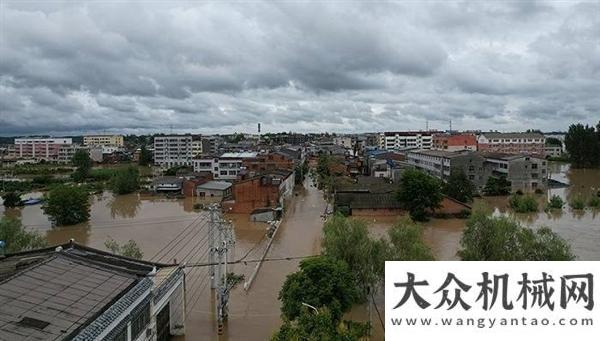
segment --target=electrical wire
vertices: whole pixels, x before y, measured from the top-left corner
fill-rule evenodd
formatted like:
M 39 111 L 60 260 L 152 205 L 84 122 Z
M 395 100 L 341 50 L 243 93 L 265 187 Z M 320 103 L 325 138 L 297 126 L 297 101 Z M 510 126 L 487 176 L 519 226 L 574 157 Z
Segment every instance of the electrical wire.
M 186 232 L 186 230 L 190 228 L 201 218 L 206 217 L 203 215 L 199 215 L 198 217 L 187 226 L 168 243 L 161 249 L 152 257 L 151 256 L 150 260 L 154 260 L 157 256 L 173 243 Z M 167 252 L 167 255 L 176 245 L 175 243 Z

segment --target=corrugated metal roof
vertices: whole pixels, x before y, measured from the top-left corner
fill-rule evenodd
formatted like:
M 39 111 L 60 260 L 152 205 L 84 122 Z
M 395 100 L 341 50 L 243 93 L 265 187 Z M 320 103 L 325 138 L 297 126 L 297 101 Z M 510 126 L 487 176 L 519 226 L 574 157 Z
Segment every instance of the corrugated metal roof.
M 210 181 L 203 184 L 197 186 L 198 189 L 215 190 L 225 190 L 231 187 L 232 185 L 231 183 L 223 181 Z

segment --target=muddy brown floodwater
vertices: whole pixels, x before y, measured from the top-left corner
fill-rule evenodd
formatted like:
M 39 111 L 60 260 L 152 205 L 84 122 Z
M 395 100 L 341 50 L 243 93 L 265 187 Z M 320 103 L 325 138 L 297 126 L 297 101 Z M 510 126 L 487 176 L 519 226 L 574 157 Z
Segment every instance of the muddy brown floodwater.
M 189 236 L 185 227 L 206 219 L 206 213 L 193 210 L 194 199 L 169 199 L 157 196 L 135 194 L 114 196 L 110 193 L 93 196 L 90 222 L 69 227 L 53 227 L 39 205 L 6 210 L 0 204 L 0 215 L 19 217 L 27 228 L 43 233 L 51 244 L 63 243 L 73 238 L 79 243 L 102 249 L 108 237 L 122 243 L 133 238 L 144 252 L 144 259 L 150 259 L 183 231 L 182 239 L 174 243 L 174 248 L 161 253 L 159 261 L 166 262 L 185 260 L 189 263 L 207 262 L 205 230 L 199 228 Z M 263 265 L 250 290 L 245 292 L 241 283 L 232 292 L 229 309 L 229 320 L 221 340 L 268 340 L 280 325 L 280 306 L 277 296 L 287 274 L 296 271 L 299 260 L 267 262 Z M 322 193 L 307 181 L 304 187 L 298 187 L 287 206 L 284 219 L 267 257 L 307 256 L 319 253 L 323 221 L 321 217 L 326 205 Z M 509 215 L 529 226 L 548 226 L 571 243 L 574 253 L 582 260 L 600 260 L 600 210 L 576 211 L 567 206 L 561 212 L 526 214 L 515 214 L 508 210 L 508 197 L 480 198 L 498 215 Z M 217 340 L 214 306 L 207 279 L 207 267 L 196 267 L 187 272 L 187 311 L 186 336 L 177 340 Z M 568 202 L 578 196 L 588 197 L 600 190 L 600 170 L 571 170 L 567 164 L 550 163 L 550 171 L 552 178 L 572 184 L 566 188 L 548 190 L 546 194 L 537 196 L 541 203 L 549 196 L 556 194 Z M 433 219 L 424 225 L 425 238 L 438 260 L 455 260 L 465 220 L 457 219 Z M 247 215 L 225 215 L 234 224 L 236 240 L 234 260 L 250 252 L 246 259 L 259 259 L 267 245 L 264 239 L 266 223 L 250 223 Z M 372 340 L 383 340 L 383 332 L 373 306 L 355 306 L 346 318 L 367 321 L 370 315 L 373 325 Z M 372 235 L 383 236 L 398 217 L 365 217 Z M 248 277 L 254 268 L 255 263 L 232 265 L 229 270 Z M 376 298 L 377 307 L 383 312 L 384 296 L 381 292 Z M 39 197 L 42 193 L 31 193 L 23 197 Z

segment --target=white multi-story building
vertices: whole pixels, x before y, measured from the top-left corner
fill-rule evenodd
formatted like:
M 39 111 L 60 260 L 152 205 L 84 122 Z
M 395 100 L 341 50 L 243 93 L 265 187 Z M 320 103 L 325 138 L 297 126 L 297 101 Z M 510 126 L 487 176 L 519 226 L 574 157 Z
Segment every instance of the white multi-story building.
M 192 135 L 173 135 L 171 136 L 158 136 L 154 137 L 154 161 L 156 165 L 163 167 L 186 166 L 191 166 L 193 157 L 192 146 Z
M 235 180 L 243 166 L 242 167 L 244 159 L 256 158 L 258 154 L 253 152 L 244 152 L 240 153 L 225 153 L 219 157 L 212 157 L 208 156 L 195 158 L 193 161 L 194 172 L 210 172 L 213 174 L 213 178 L 224 180 Z
M 431 132 L 384 132 L 379 134 L 379 148 L 387 150 L 396 150 L 419 149 L 432 149 L 433 133 Z
M 121 147 L 124 146 L 124 139 L 123 135 L 88 135 L 83 137 L 83 144 L 86 146 L 117 146 Z
M 192 156 L 195 157 L 196 157 L 202 154 L 203 152 L 203 143 L 201 139 L 196 139 L 198 140 L 193 140 L 191 144 L 192 152 Z
M 16 157 L 22 159 L 29 159 L 49 161 L 57 161 L 61 147 L 72 144 L 72 138 L 17 138 L 14 140 Z

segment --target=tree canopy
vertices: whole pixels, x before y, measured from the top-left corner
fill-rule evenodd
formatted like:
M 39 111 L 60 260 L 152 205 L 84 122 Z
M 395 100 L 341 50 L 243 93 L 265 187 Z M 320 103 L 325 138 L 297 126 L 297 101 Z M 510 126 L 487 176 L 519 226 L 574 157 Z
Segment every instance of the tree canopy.
M 584 125 L 579 123 L 571 125 L 565 137 L 565 146 L 573 166 L 577 168 L 596 167 L 600 166 L 600 121 L 594 130 L 593 126 Z
M 45 214 L 47 214 L 56 225 L 71 225 L 83 222 L 88 220 L 90 215 L 90 210 L 89 193 L 83 188 L 66 185 L 57 185 L 48 192 L 45 196 L 45 201 L 42 207 Z
M 2 197 L 3 201 L 3 205 L 6 207 L 14 207 L 18 205 L 21 201 L 21 197 L 18 193 L 14 191 L 12 191 L 5 193 Z
M 138 162 L 140 166 L 148 166 L 152 161 L 152 155 L 151 153 L 147 148 L 145 144 L 141 146 L 139 157 L 139 161 Z
M 286 280 L 279 294 L 279 298 L 282 302 L 282 312 L 284 317 L 289 320 L 293 320 L 300 316 L 304 303 L 317 307 L 327 307 L 335 320 L 339 320 L 344 312 L 348 311 L 357 300 L 358 294 L 355 288 L 353 275 L 345 263 L 325 256 L 320 256 L 303 260 L 300 264 L 300 270 L 287 276 Z
M 92 165 L 92 161 L 87 150 L 79 149 L 75 153 L 72 159 L 72 162 L 75 167 L 77 167 L 76 171 L 73 174 L 73 179 L 76 181 L 82 181 L 86 179 L 91 169 Z
M 114 175 L 111 182 L 112 191 L 117 194 L 126 194 L 131 193 L 135 191 L 139 188 L 139 172 L 137 168 L 132 166 L 117 171 Z
M 109 237 L 104 244 L 107 249 L 116 254 L 127 257 L 137 259 L 143 259 L 143 253 L 137 244 L 134 240 L 129 240 L 128 242 L 121 245 L 113 239 Z
M 47 241 L 43 236 L 36 232 L 26 231 L 22 225 L 21 220 L 5 217 L 0 218 L 0 240 L 4 241 L 5 245 L 4 249 L 5 253 L 13 253 L 32 249 L 41 248 L 47 246 Z
M 496 177 L 490 176 L 487 181 L 483 191 L 485 195 L 492 196 L 497 196 L 506 195 L 510 194 L 511 190 L 511 183 L 503 176 Z
M 423 221 L 427 220 L 427 211 L 439 208 L 443 198 L 442 191 L 442 185 L 440 180 L 421 171 L 411 169 L 404 172 L 400 180 L 400 185 L 397 194 L 397 198 L 404 208 L 409 211 L 411 218 L 418 221 Z
M 272 341 L 349 341 L 358 340 L 368 334 L 369 324 L 349 321 L 340 321 L 335 318 L 327 308 L 318 309 L 316 313 L 311 308 L 303 307 L 302 311 L 297 319 L 294 321 L 285 320 L 279 331 L 272 337 Z
M 466 203 L 471 202 L 475 193 L 476 189 L 474 185 L 468 178 L 464 171 L 461 169 L 454 169 L 451 173 L 446 184 L 444 186 L 444 193 L 449 196 L 461 202 Z
M 469 218 L 461 240 L 461 249 L 458 254 L 464 261 L 560 261 L 571 260 L 575 258 L 568 243 L 548 228 L 544 227 L 534 230 L 522 226 L 517 222 L 505 217 L 491 217 L 482 212 L 477 211 Z

